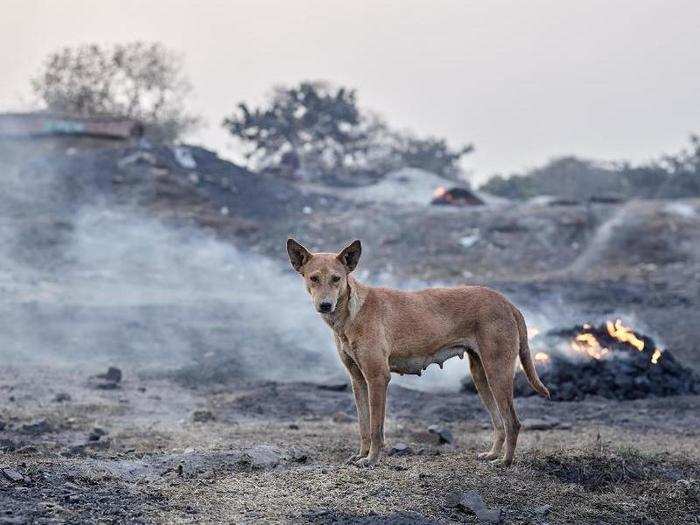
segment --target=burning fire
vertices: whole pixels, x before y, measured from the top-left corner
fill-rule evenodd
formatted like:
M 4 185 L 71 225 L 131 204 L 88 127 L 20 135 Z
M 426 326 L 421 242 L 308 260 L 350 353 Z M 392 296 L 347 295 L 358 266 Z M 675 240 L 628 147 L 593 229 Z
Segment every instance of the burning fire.
M 446 195 L 447 194 L 447 190 L 444 186 L 440 186 L 435 189 L 433 196 L 435 198 L 440 198 Z
M 528 339 L 532 339 L 538 335 L 540 334 L 540 330 L 536 327 L 532 326 L 534 327 L 528 327 L 527 329 L 527 333 Z
M 574 336 L 570 343 L 570 348 L 576 352 L 584 354 L 594 359 L 600 360 L 612 353 L 611 349 L 605 346 L 593 332 L 596 330 L 590 324 L 586 323 L 582 325 L 583 331 Z M 638 336 L 630 327 L 624 325 L 620 319 L 613 321 L 607 321 L 605 324 L 605 330 L 611 338 L 631 346 L 640 352 L 644 352 L 645 348 L 645 341 Z M 662 356 L 663 352 L 662 348 L 654 348 L 650 361 L 653 365 L 657 365 Z M 550 356 L 546 352 L 539 351 L 535 353 L 534 358 L 536 362 L 545 363 L 550 360 Z M 535 337 L 541 332 L 535 326 L 528 328 L 528 340 Z
M 583 332 L 575 336 L 570 345 L 572 349 L 584 353 L 593 358 L 597 359 L 601 359 L 611 351 L 602 345 L 593 333 Z M 606 321 L 605 326 L 609 336 L 616 340 L 629 345 L 641 352 L 645 350 L 645 342 L 637 336 L 631 328 L 624 325 L 620 319 L 613 321 Z M 651 358 L 651 364 L 657 364 L 662 354 L 662 349 L 655 348 Z M 591 326 L 588 323 L 583 325 L 584 330 L 590 330 Z
M 579 333 L 570 344 L 571 348 L 576 351 L 584 353 L 595 359 L 601 359 L 610 351 L 606 348 L 602 347 L 593 334 L 587 333 Z
M 622 325 L 621 319 L 617 319 L 614 324 L 610 321 L 606 321 L 606 327 L 610 336 L 622 342 L 628 343 L 637 348 L 640 352 L 644 350 L 644 341 L 640 340 L 631 330 L 631 329 Z
M 548 354 L 547 354 L 543 352 L 537 352 L 534 357 L 535 361 L 542 362 L 546 362 L 550 359 Z

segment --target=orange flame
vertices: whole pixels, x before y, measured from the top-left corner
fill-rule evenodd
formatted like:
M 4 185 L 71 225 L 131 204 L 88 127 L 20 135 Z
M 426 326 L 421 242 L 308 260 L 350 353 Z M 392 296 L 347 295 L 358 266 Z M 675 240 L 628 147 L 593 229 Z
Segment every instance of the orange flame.
M 640 339 L 633 333 L 631 329 L 623 325 L 620 319 L 617 319 L 614 324 L 610 321 L 606 321 L 606 327 L 610 336 L 622 342 L 628 343 L 635 347 L 640 352 L 644 350 L 644 341 Z
M 435 198 L 440 198 L 444 196 L 447 192 L 447 190 L 444 186 L 440 186 L 435 189 L 433 196 Z
M 570 344 L 571 348 L 578 352 L 584 353 L 593 358 L 597 359 L 601 359 L 611 351 L 607 348 L 602 346 L 593 333 L 583 332 L 573 338 Z M 610 321 L 606 321 L 606 328 L 609 336 L 619 341 L 630 345 L 637 349 L 639 352 L 643 352 L 645 348 L 645 342 L 641 339 L 628 327 L 622 324 L 622 320 L 618 319 L 614 322 Z M 651 364 L 657 364 L 662 356 L 663 350 L 656 347 L 651 357 Z M 584 330 L 591 329 L 591 325 L 587 323 L 583 325 Z
M 584 353 L 593 358 L 600 359 L 610 351 L 606 348 L 602 347 L 593 334 L 587 333 L 581 333 L 576 336 L 575 340 L 571 341 L 571 347 L 576 351 Z
M 546 362 L 550 359 L 548 354 L 547 354 L 543 352 L 537 352 L 534 357 L 535 361 L 542 362 Z

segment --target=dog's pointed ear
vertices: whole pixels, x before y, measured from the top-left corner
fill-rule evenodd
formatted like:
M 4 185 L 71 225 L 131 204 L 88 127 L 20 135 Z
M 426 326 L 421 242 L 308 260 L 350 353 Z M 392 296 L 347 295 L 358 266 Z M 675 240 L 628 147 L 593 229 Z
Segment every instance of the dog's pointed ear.
M 301 267 L 305 264 L 312 258 L 312 254 L 303 246 L 295 240 L 290 237 L 287 241 L 287 250 L 292 267 L 298 272 L 300 271 Z
M 359 261 L 362 249 L 360 240 L 355 240 L 338 254 L 337 258 L 345 267 L 348 273 L 352 272 L 356 267 Z

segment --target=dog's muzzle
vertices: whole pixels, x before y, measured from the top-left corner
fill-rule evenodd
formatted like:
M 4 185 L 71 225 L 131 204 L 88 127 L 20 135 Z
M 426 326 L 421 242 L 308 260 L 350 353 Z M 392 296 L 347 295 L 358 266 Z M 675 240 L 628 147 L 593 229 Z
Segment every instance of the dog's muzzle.
M 321 313 L 331 313 L 333 309 L 333 306 L 331 302 L 323 302 L 318 305 L 318 311 Z

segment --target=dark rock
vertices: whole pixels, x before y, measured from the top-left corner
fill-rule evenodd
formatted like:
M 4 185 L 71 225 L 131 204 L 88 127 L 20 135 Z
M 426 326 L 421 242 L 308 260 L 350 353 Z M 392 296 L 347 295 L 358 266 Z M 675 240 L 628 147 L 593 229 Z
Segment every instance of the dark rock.
M 214 415 L 211 411 L 207 410 L 197 410 L 193 412 L 192 418 L 194 422 L 203 423 L 209 422 L 211 421 L 215 421 L 216 419 Z
M 21 454 L 33 454 L 38 452 L 38 450 L 35 446 L 31 445 L 26 445 L 16 450 L 16 453 Z
M 7 452 L 15 451 L 23 445 L 12 440 L 3 437 L 0 441 L 0 450 Z
M 95 384 L 95 388 L 102 390 L 110 390 L 119 389 L 120 385 L 116 382 L 110 381 L 106 381 L 104 382 Z
M 348 382 L 339 382 L 337 383 L 318 384 L 317 387 L 322 390 L 334 391 L 339 392 L 347 390 L 348 386 Z
M 122 370 L 116 367 L 110 366 L 107 371 L 107 372 L 103 374 L 99 374 L 94 377 L 105 380 L 109 382 L 116 383 L 120 383 L 122 379 Z
M 432 425 L 428 427 L 428 431 L 432 434 L 436 435 L 438 437 L 441 444 L 451 444 L 453 441 L 453 436 L 450 430 L 444 427 L 437 425 Z
M 3 431 L 6 427 L 6 422 L 0 419 L 0 431 Z
M 479 523 L 497 524 L 502 522 L 502 510 L 498 508 L 491 509 L 487 508 L 482 498 L 478 492 L 474 491 L 468 491 L 459 495 L 453 496 L 452 500 L 454 505 L 463 510 L 472 512 L 476 516 Z
M 411 455 L 414 451 L 405 443 L 400 442 L 395 444 L 389 449 L 388 454 L 390 456 L 398 456 Z
M 58 403 L 70 401 L 72 400 L 71 396 L 67 393 L 63 392 L 60 392 L 55 395 L 53 399 L 54 402 L 60 402 Z
M 559 420 L 552 418 L 545 418 L 541 419 L 535 418 L 527 418 L 522 421 L 521 425 L 523 430 L 549 430 L 559 426 Z
M 107 433 L 106 431 L 101 428 L 97 427 L 95 427 L 91 432 L 88 437 L 89 442 L 90 441 L 99 441 L 101 437 L 106 435 Z
M 258 445 L 247 450 L 243 453 L 238 461 L 239 465 L 255 470 L 263 470 L 273 468 L 280 464 L 281 455 L 278 450 L 268 445 Z
M 291 430 L 299 430 L 299 428 L 300 428 L 298 424 L 292 423 L 293 424 L 289 424 L 288 427 Z
M 293 448 L 284 452 L 281 456 L 283 460 L 298 463 L 306 463 L 309 457 L 307 452 L 303 450 L 295 448 Z
M 30 423 L 22 425 L 20 429 L 20 432 L 37 436 L 46 433 L 51 432 L 53 429 L 49 423 L 46 419 L 41 419 Z
M 10 468 L 5 468 L 0 471 L 5 478 L 10 481 L 14 483 L 21 483 L 25 481 L 25 476 L 17 470 Z

